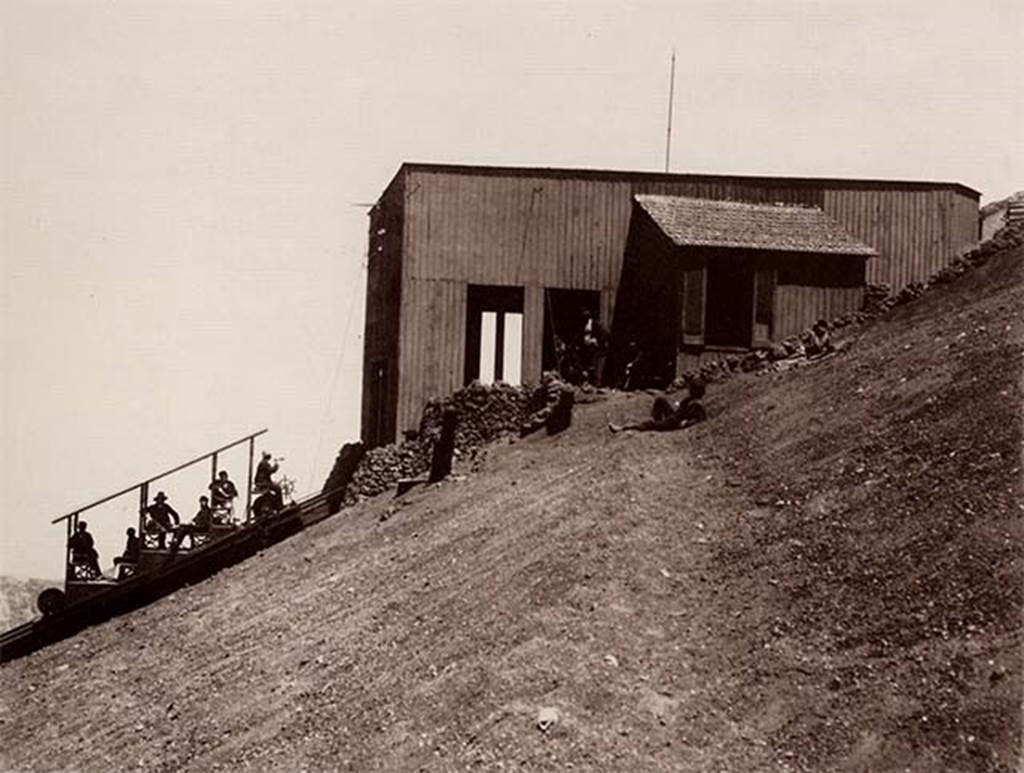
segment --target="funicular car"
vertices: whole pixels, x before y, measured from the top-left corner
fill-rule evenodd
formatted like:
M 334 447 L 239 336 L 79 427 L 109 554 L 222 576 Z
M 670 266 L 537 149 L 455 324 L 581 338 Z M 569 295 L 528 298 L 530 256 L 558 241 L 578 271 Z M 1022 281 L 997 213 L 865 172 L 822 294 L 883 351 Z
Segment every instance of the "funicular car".
M 309 520 L 313 512 L 327 511 L 323 492 L 296 501 L 291 498 L 291 482 L 282 479 L 274 507 L 254 507 L 262 491 L 253 485 L 255 440 L 268 431 L 263 429 L 53 520 L 52 524 L 65 524 L 67 539 L 64 588 L 47 588 L 36 599 L 42 618 L 0 635 L 0 659 L 5 661 L 77 632 L 87 626 L 151 602 L 184 585 L 196 582 L 298 531 L 325 515 Z M 157 498 L 149 496 L 158 483 L 181 471 L 207 461 L 211 463 L 211 480 L 217 480 L 220 454 L 241 445 L 248 444 L 248 466 L 243 505 L 212 507 L 209 529 L 170 530 L 153 527 L 150 513 Z M 71 539 L 84 527 L 83 514 L 109 501 L 134 494 L 138 496 L 137 555 L 119 557 L 113 569 L 104 573 L 97 564 L 94 550 L 90 556 L 91 540 L 77 543 Z

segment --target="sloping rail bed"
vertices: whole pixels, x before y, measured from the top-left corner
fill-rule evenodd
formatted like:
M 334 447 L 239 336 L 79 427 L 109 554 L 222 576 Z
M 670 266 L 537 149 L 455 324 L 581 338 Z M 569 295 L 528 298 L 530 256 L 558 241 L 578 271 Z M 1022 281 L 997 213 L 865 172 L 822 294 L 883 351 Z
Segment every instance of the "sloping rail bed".
M 0 635 L 0 662 L 6 662 L 31 653 L 47 645 L 74 635 L 85 628 L 146 605 L 183 587 L 203 580 L 222 569 L 239 562 L 329 516 L 328 500 L 332 491 L 310 495 L 259 516 L 253 512 L 252 461 L 254 440 L 263 430 L 60 518 L 53 523 L 68 521 L 68 535 L 73 535 L 80 514 L 89 508 L 136 490 L 140 491 L 140 533 L 143 537 L 138 561 L 117 580 L 83 575 L 82 567 L 69 550 L 64 592 L 51 588 L 39 595 L 43 616 Z M 143 516 L 148 500 L 148 486 L 155 481 L 194 464 L 214 458 L 212 478 L 217 478 L 216 454 L 247 441 L 251 447 L 245 511 L 238 521 L 217 524 L 188 548 L 169 549 L 152 538 Z

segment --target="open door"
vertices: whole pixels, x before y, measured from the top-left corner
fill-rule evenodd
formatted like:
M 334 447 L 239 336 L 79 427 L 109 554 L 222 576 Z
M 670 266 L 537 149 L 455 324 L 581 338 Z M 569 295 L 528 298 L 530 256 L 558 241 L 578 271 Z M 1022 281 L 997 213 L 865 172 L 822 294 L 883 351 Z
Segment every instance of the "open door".
M 710 261 L 707 268 L 705 341 L 707 346 L 749 348 L 753 342 L 754 267 L 747 261 L 738 258 L 724 257 Z
M 466 341 L 464 379 L 465 385 L 477 379 L 487 384 L 499 381 L 515 384 L 521 383 L 522 353 L 522 336 L 524 291 L 522 287 L 507 286 L 469 285 L 467 300 Z

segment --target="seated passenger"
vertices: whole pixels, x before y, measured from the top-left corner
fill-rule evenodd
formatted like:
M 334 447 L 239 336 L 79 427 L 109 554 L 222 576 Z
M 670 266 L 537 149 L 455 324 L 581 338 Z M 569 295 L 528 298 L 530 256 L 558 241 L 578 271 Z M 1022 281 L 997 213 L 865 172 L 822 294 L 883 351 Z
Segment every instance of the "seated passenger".
M 200 507 L 190 524 L 183 524 L 176 527 L 171 547 L 172 552 L 177 551 L 185 537 L 190 538 L 190 548 L 195 548 L 196 544 L 195 534 L 205 535 L 209 533 L 213 523 L 213 512 L 209 505 L 209 498 L 202 495 L 199 499 Z
M 699 400 L 705 395 L 705 384 L 701 381 L 694 381 L 689 385 L 687 398 L 676 405 L 663 396 L 656 398 L 652 407 L 651 418 L 642 422 L 633 422 L 620 425 L 609 423 L 609 428 L 613 433 L 625 430 L 648 431 L 668 431 L 687 427 L 706 419 L 706 412 Z
M 144 528 L 147 533 L 159 535 L 158 545 L 161 550 L 165 548 L 165 537 L 167 533 L 173 533 L 174 529 L 180 524 L 180 518 L 176 511 L 167 502 L 167 495 L 160 490 L 155 497 L 155 503 L 144 508 L 142 512 L 147 516 Z
M 233 500 L 238 497 L 238 492 L 235 485 L 230 479 L 227 472 L 223 470 L 218 473 L 217 478 L 210 483 L 209 487 L 211 494 L 211 504 L 214 511 L 226 512 L 230 515 L 233 510 Z
M 140 554 L 141 546 L 140 540 L 136 535 L 136 529 L 130 526 L 126 531 L 127 538 L 125 547 L 122 555 L 114 558 L 114 565 L 119 568 L 118 575 L 118 579 L 124 578 L 129 572 L 130 567 L 138 563 Z
M 121 556 L 116 557 L 114 560 L 115 565 L 126 563 L 137 563 L 139 559 L 140 549 L 140 541 L 136 534 L 135 528 L 129 527 L 126 531 L 127 538 L 124 550 Z
M 85 566 L 94 578 L 103 577 L 98 560 L 98 553 L 95 548 L 93 537 L 87 530 L 87 523 L 79 520 L 76 532 L 69 538 L 68 547 L 72 553 L 71 560 L 73 564 Z

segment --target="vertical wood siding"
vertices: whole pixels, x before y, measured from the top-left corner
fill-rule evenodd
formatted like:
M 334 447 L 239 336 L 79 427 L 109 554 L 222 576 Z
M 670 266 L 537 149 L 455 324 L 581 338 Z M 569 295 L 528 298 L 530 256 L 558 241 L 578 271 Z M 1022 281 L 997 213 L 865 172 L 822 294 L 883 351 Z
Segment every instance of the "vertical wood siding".
M 913 282 L 923 281 L 949 263 L 951 259 L 973 246 L 977 237 L 977 201 L 952 189 L 900 190 L 850 190 L 825 190 L 823 209 L 830 214 L 854 236 L 878 250 L 879 257 L 868 262 L 867 280 L 869 284 L 888 284 L 894 292 Z
M 361 416 L 361 438 L 369 445 L 391 442 L 396 432 L 396 408 L 399 397 L 399 374 L 398 359 L 400 331 L 400 311 L 402 307 L 402 244 L 403 212 L 402 179 L 397 179 L 370 214 L 366 305 L 364 331 L 364 353 Z M 378 388 L 375 363 L 384 363 L 386 378 L 382 389 Z
M 791 285 L 778 285 L 775 292 L 773 341 L 780 341 L 803 332 L 819 319 L 831 320 L 847 313 L 860 310 L 863 299 L 863 287 L 834 288 Z
M 462 386 L 464 367 L 465 329 L 467 290 L 467 283 L 441 280 L 409 280 L 404 285 L 401 318 L 403 344 L 400 349 L 399 362 L 401 381 L 397 410 L 398 431 L 418 428 L 423 406 L 427 400 L 449 394 Z
M 608 176 L 532 173 L 488 173 L 411 167 L 402 171 L 404 212 L 401 252 L 402 288 L 399 357 L 398 431 L 415 427 L 424 402 L 461 386 L 467 283 L 525 287 L 523 366 L 525 380 L 538 378 L 543 320 L 543 287 L 601 291 L 603 322 L 609 325 L 620 277 L 634 193 L 654 193 L 749 201 L 803 203 L 822 207 L 861 240 L 878 249 L 882 257 L 868 262 L 868 282 L 886 281 L 896 289 L 909 282 L 924 279 L 973 242 L 977 235 L 977 199 L 954 187 L 923 187 L 819 181 L 754 180 L 728 177 L 666 178 Z M 849 308 L 860 301 L 849 288 L 840 299 L 811 300 L 814 293 L 780 289 L 778 304 L 795 319 L 830 315 L 809 309 Z M 394 298 L 368 294 L 367 325 L 392 313 L 370 309 L 371 303 L 395 303 Z

